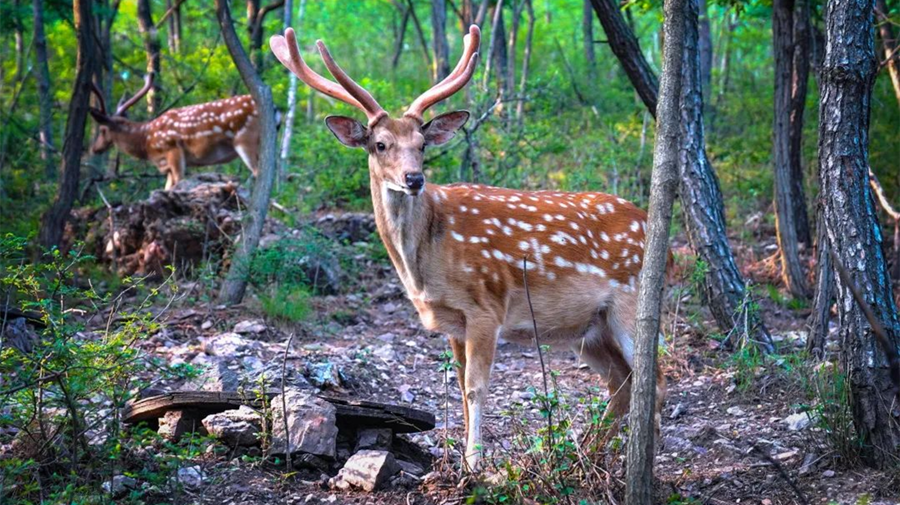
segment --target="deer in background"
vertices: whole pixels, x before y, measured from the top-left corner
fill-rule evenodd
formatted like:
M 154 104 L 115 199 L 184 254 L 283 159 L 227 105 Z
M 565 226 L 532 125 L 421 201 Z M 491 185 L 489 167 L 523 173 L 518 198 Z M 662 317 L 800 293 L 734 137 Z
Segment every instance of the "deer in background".
M 336 83 L 313 72 L 302 59 L 293 29 L 271 39 L 270 46 L 280 61 L 310 87 L 362 110 L 369 120 L 365 125 L 350 117 L 330 116 L 324 122 L 343 145 L 367 150 L 371 190 L 377 228 L 408 295 L 426 329 L 447 334 L 455 359 L 460 365 L 457 375 L 463 398 L 466 435 L 465 466 L 476 471 L 482 454 L 482 425 L 497 339 L 530 345 L 534 336 L 524 277 L 525 273 L 541 344 L 561 344 L 571 347 L 590 367 L 606 379 L 610 393 L 609 414 L 620 418 L 629 408 L 638 276 L 642 265 L 646 213 L 625 200 L 612 195 L 592 192 L 519 191 L 472 184 L 435 185 L 426 183 L 422 167 L 425 149 L 449 142 L 470 117 L 467 111 L 446 112 L 425 123 L 423 112 L 462 89 L 471 78 L 477 62 L 480 30 L 473 25 L 464 39 L 464 53 L 452 74 L 417 98 L 401 118 L 393 118 L 336 64 L 324 43 L 317 41 L 318 51 Z M 665 380 L 660 372 L 657 387 L 657 425 L 665 395 Z
M 166 190 L 172 189 L 184 176 L 186 167 L 210 166 L 229 162 L 239 156 L 255 177 L 258 173 L 258 157 L 260 125 L 255 104 L 249 94 L 170 110 L 147 122 L 130 121 L 126 116 L 127 110 L 136 103 L 152 88 L 152 77 L 147 75 L 143 88 L 130 98 L 121 100 L 112 116 L 108 114 L 102 94 L 96 85 L 92 85 L 92 91 L 98 98 L 99 109 L 91 108 L 90 113 L 100 126 L 98 135 L 91 147 L 91 153 L 102 153 L 114 145 L 121 151 L 139 159 L 148 160 L 167 176 Z

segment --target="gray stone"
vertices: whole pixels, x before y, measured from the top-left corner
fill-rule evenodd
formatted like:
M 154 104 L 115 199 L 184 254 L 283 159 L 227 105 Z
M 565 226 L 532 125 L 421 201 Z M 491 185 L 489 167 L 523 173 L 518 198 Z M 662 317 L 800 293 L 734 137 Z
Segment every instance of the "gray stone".
M 250 351 L 259 349 L 261 345 L 259 342 L 247 339 L 236 333 L 223 333 L 207 337 L 201 337 L 201 349 L 207 354 L 215 356 L 228 357 L 232 357 L 239 354 L 244 354 Z
M 791 431 L 801 431 L 808 427 L 812 423 L 812 419 L 806 411 L 801 413 L 793 414 L 788 416 L 783 420 L 787 425 L 788 429 Z
M 308 363 L 306 367 L 307 376 L 310 382 L 317 387 L 323 388 L 332 387 L 342 387 L 340 370 L 333 362 L 324 362 L 322 363 Z
M 248 406 L 242 406 L 238 409 L 230 410 L 208 416 L 201 421 L 203 425 L 211 436 L 230 446 L 252 446 L 258 444 L 258 435 L 261 431 L 263 420 L 261 415 Z
M 191 466 L 189 467 L 183 467 L 178 469 L 177 474 L 177 480 L 183 485 L 188 488 L 197 488 L 201 486 L 206 479 L 206 475 L 202 470 L 200 466 Z
M 272 443 L 270 451 L 274 454 L 281 454 L 301 452 L 331 458 L 335 458 L 336 450 L 337 428 L 335 423 L 336 417 L 336 410 L 334 406 L 309 392 L 291 388 L 285 391 L 284 395 L 279 395 L 272 399 Z M 287 420 L 287 434 L 285 434 L 282 396 L 286 402 Z
M 138 487 L 136 479 L 122 475 L 115 475 L 112 480 L 103 482 L 102 489 L 113 497 L 116 498 L 123 496 L 129 491 Z
M 401 470 L 406 473 L 414 476 L 419 477 L 423 476 L 425 472 L 422 467 L 414 463 L 402 460 L 396 460 L 397 463 Z
M 397 473 L 400 469 L 392 453 L 385 451 L 362 450 L 353 455 L 345 464 L 336 477 L 331 480 L 331 485 L 336 488 L 345 490 L 351 487 L 360 489 L 367 492 L 371 492 L 377 489 L 387 482 L 393 475 Z
M 390 450 L 393 440 L 393 434 L 392 429 L 384 428 L 378 429 L 364 429 L 359 431 L 357 440 L 356 451 L 365 450 Z
M 193 432 L 196 427 L 200 426 L 195 416 L 188 412 L 181 410 L 172 410 L 165 413 L 163 417 L 159 419 L 158 434 L 169 441 L 177 441 L 186 433 Z
M 205 367 L 202 373 L 198 376 L 190 380 L 182 386 L 181 390 L 197 391 L 237 391 L 239 384 L 239 379 L 238 375 L 235 371 L 228 368 L 226 361 L 222 360 L 212 360 L 203 365 Z
M 247 320 L 239 322 L 235 325 L 233 331 L 240 334 L 260 334 L 265 332 L 267 327 L 262 321 L 256 320 Z

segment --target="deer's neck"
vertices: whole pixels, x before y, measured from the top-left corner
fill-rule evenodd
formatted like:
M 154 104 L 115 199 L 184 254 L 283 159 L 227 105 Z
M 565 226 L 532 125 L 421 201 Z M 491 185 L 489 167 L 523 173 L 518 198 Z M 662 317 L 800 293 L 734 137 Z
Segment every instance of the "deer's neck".
M 128 122 L 115 133 L 115 144 L 118 149 L 131 156 L 141 159 L 148 159 L 147 139 L 149 130 L 147 123 Z
M 415 197 L 391 190 L 374 177 L 370 178 L 376 225 L 389 255 L 404 285 L 411 296 L 420 295 L 425 289 L 425 281 L 428 268 L 427 261 L 432 256 L 431 251 L 435 239 L 432 235 L 440 216 L 428 191 L 432 186 L 427 187 L 425 192 Z

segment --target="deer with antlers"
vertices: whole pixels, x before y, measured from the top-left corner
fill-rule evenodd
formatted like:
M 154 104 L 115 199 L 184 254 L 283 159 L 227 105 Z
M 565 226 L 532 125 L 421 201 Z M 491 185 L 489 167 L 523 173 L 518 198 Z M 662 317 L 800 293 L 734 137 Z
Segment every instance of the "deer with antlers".
M 324 43 L 317 41 L 318 51 L 336 83 L 313 72 L 302 59 L 293 29 L 271 39 L 270 46 L 280 61 L 310 87 L 362 110 L 369 120 L 365 125 L 349 117 L 329 116 L 324 122 L 343 145 L 367 150 L 371 190 L 377 228 L 400 279 L 426 328 L 448 335 L 453 354 L 460 366 L 457 375 L 463 398 L 466 433 L 465 466 L 475 471 L 482 454 L 482 424 L 497 339 L 528 344 L 534 338 L 530 298 L 541 344 L 561 344 L 571 347 L 589 366 L 605 378 L 611 394 L 609 413 L 618 418 L 629 408 L 638 276 L 642 263 L 647 214 L 625 200 L 612 195 L 592 192 L 520 191 L 473 184 L 434 185 L 425 182 L 423 159 L 426 148 L 449 142 L 470 117 L 467 111 L 446 112 L 425 123 L 424 111 L 461 90 L 474 75 L 481 32 L 473 25 L 464 39 L 464 53 L 452 74 L 416 99 L 401 118 L 391 118 L 365 89 L 352 80 L 335 62 Z M 665 379 L 658 374 L 657 419 L 665 396 Z
M 183 178 L 186 167 L 210 166 L 229 162 L 239 156 L 255 177 L 258 173 L 258 157 L 260 125 L 255 103 L 249 94 L 170 110 L 150 121 L 144 122 L 131 121 L 126 116 L 127 110 L 141 99 L 152 87 L 152 75 L 147 75 L 143 88 L 130 98 L 121 100 L 112 116 L 108 114 L 102 94 L 96 85 L 92 84 L 92 91 L 98 98 L 99 109 L 91 108 L 90 113 L 100 125 L 99 132 L 91 147 L 91 153 L 102 153 L 114 145 L 120 150 L 136 158 L 152 162 L 168 178 L 164 189 L 169 190 Z

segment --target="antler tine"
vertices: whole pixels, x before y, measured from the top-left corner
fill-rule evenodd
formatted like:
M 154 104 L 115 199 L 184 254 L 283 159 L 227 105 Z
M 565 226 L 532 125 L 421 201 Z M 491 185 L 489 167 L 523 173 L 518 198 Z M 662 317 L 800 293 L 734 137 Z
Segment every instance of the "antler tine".
M 153 83 L 153 78 L 152 74 L 147 74 L 145 77 L 145 84 L 136 94 L 126 101 L 118 105 L 115 115 L 119 116 L 123 114 L 149 92 Z
M 404 115 L 423 122 L 423 112 L 433 105 L 451 96 L 465 86 L 471 78 L 478 60 L 479 53 L 477 51 L 480 44 L 481 33 L 477 25 L 471 25 L 468 33 L 464 38 L 464 49 L 461 57 L 453 72 L 440 82 L 418 97 L 408 109 Z
M 96 84 L 92 80 L 91 85 L 91 92 L 94 93 L 97 98 L 100 109 L 103 115 L 108 115 L 106 107 L 104 98 L 102 92 Z
M 312 88 L 322 93 L 342 101 L 367 113 L 365 107 L 342 87 L 312 70 L 305 62 L 300 54 L 295 33 L 292 28 L 288 28 L 283 36 L 275 35 L 270 38 L 270 46 L 274 54 L 284 66 L 290 70 L 301 80 Z
M 346 91 L 359 101 L 368 118 L 368 122 L 370 127 L 387 115 L 386 111 L 381 107 L 368 91 L 363 88 L 348 76 L 344 70 L 335 62 L 324 43 L 319 39 L 316 44 L 323 61 L 331 74 Z

